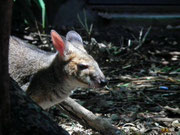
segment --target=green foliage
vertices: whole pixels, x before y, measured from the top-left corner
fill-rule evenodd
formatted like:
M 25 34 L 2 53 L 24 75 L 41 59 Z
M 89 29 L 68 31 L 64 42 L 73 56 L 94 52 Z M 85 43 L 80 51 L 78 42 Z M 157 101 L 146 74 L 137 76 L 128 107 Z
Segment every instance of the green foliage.
M 134 48 L 134 50 L 138 50 L 144 43 L 146 41 L 148 35 L 149 35 L 151 29 L 151 26 L 147 29 L 147 31 L 144 33 L 144 31 L 143 28 L 140 30 L 140 32 L 139 32 L 139 37 L 137 38 L 134 35 L 132 35 L 134 38 L 136 43 L 138 43 L 138 45 Z M 130 44 L 130 43 L 129 44 Z M 130 45 L 129 46 L 130 46 Z
M 124 83 L 126 84 L 122 84 L 121 87 L 128 87 L 130 83 Z
M 36 24 L 36 23 L 41 24 L 42 28 L 45 29 L 46 27 L 46 7 L 44 1 L 45 0 L 14 0 L 14 8 L 13 19 L 20 21 L 22 24 L 22 22 L 27 25 L 32 26 Z M 39 15 L 38 13 L 39 9 L 41 14 L 40 17 L 41 15 L 41 20 L 38 19 Z
M 34 3 L 35 1 L 41 10 L 42 14 L 41 17 L 42 15 L 42 25 L 43 29 L 45 29 L 46 17 L 46 9 L 45 5 L 44 0 L 34 0 Z
M 172 67 L 171 67 L 165 66 L 167 67 L 163 67 L 161 70 L 161 72 L 167 73 L 172 70 Z
M 89 37 L 91 37 L 93 26 L 93 24 L 90 24 L 90 26 L 88 26 L 87 18 L 85 10 L 83 10 L 84 22 L 82 18 L 81 19 L 79 14 L 77 14 L 77 16 L 78 20 L 81 25 L 87 33 Z

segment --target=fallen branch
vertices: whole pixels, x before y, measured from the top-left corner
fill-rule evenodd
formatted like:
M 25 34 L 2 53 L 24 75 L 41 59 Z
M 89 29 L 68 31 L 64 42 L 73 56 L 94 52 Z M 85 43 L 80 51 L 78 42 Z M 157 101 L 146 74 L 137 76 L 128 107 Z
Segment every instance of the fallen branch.
M 152 119 L 158 122 L 172 122 L 176 120 L 180 120 L 179 118 L 166 118 L 168 117 L 163 118 L 159 117 L 160 118 L 154 118 Z
M 118 129 L 113 126 L 112 125 L 109 121 L 95 115 L 90 111 L 85 108 L 76 102 L 76 101 L 69 97 L 63 102 L 59 105 L 59 108 L 68 115 L 72 118 L 76 120 L 83 125 L 83 126 L 88 127 L 95 130 L 99 132 L 103 135 L 125 135 L 125 133 Z
M 165 106 L 164 109 L 168 110 L 174 113 L 180 114 L 180 109 L 178 108 L 172 108 L 168 106 Z

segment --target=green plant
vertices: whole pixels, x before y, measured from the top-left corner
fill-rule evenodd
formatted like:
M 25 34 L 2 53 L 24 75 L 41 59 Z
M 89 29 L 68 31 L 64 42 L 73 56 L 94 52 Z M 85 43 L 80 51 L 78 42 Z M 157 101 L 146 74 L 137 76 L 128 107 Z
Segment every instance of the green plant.
M 138 44 L 134 49 L 135 50 L 139 49 L 144 43 L 146 40 L 146 39 L 150 32 L 151 28 L 151 26 L 150 26 L 145 33 L 144 35 L 144 31 L 143 28 L 141 29 L 139 33 L 139 37 L 137 39 L 133 34 L 133 36 L 135 40 Z
M 45 29 L 46 23 L 46 9 L 45 5 L 44 0 L 34 0 L 35 4 L 36 2 L 37 4 L 41 10 L 42 16 L 41 14 L 42 18 L 42 25 L 43 29 Z
M 84 22 L 83 19 L 82 20 L 79 14 L 77 14 L 77 16 L 78 20 L 81 25 L 85 30 L 87 33 L 89 37 L 91 37 L 93 26 L 93 24 L 90 24 L 90 26 L 88 26 L 87 18 L 85 10 L 83 10 L 83 12 Z
M 15 20 L 21 21 L 22 24 L 22 20 L 25 24 L 30 25 L 34 25 L 35 23 L 38 19 L 37 20 L 38 14 L 40 12 L 35 12 L 33 11 L 41 10 L 41 25 L 44 30 L 46 27 L 46 7 L 44 1 L 45 0 L 14 0 L 14 9 L 13 18 L 15 18 Z

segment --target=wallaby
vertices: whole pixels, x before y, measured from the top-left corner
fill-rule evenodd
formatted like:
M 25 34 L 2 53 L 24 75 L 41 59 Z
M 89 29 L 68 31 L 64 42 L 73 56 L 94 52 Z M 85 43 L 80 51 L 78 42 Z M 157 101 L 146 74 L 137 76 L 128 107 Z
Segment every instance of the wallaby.
M 9 62 L 9 72 L 11 77 L 17 81 L 24 91 L 26 91 L 34 101 L 38 103 L 41 107 L 45 109 L 63 101 L 65 99 L 70 95 L 72 90 L 76 89 L 78 87 L 89 88 L 96 87 L 100 87 L 104 86 L 107 82 L 104 75 L 100 69 L 97 63 L 93 58 L 93 57 L 88 54 L 83 45 L 83 41 L 81 37 L 77 32 L 73 31 L 69 31 L 64 40 L 56 31 L 52 30 L 51 35 L 52 41 L 54 46 L 57 51 L 56 53 L 48 52 L 42 50 L 32 45 L 30 45 L 23 41 L 18 38 L 12 36 L 10 37 Z

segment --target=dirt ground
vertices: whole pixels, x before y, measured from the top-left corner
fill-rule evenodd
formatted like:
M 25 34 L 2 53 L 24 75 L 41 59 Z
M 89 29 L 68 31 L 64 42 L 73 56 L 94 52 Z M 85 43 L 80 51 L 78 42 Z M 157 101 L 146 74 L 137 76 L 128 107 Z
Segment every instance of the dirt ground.
M 80 89 L 76 90 L 71 96 L 78 101 L 82 105 L 96 114 L 110 120 L 115 126 L 124 131 L 129 135 L 157 135 L 161 134 L 176 135 L 180 135 L 180 57 L 180 39 L 179 37 L 180 27 L 168 25 L 163 27 L 118 27 L 111 27 L 102 29 L 98 31 L 94 30 L 91 38 L 86 38 L 87 49 L 94 57 L 98 62 L 109 82 L 106 87 L 99 89 L 87 89 L 89 90 Z M 49 111 L 52 118 L 73 135 L 99 135 L 96 132 L 81 126 L 81 125 L 64 114 L 61 113 L 57 106 L 49 109 Z M 37 33 L 32 35 L 24 37 L 34 44 L 38 44 L 39 36 Z M 42 44 L 38 47 L 48 50 L 47 47 L 49 37 L 41 35 Z M 86 33 L 81 29 L 77 29 L 81 34 Z
M 180 41 L 178 35 L 179 28 L 168 25 L 165 27 L 135 27 L 137 29 L 120 27 L 118 30 L 116 27 L 110 28 L 99 33 L 104 33 L 104 38 L 114 42 L 102 42 L 105 47 L 99 48 L 103 45 L 93 40 L 89 43 L 97 47 L 89 49 L 92 54 L 99 62 L 105 74 L 109 81 L 109 83 L 105 88 L 97 90 L 78 90 L 71 96 L 76 99 L 84 106 L 95 113 L 110 120 L 114 125 L 123 130 L 128 134 L 172 134 L 172 135 L 180 133 L 180 92 L 180 67 L 179 63 L 180 49 Z M 75 122 L 71 123 L 67 119 L 69 125 L 64 125 L 67 129 L 72 130 L 72 134 L 77 135 L 81 134 L 85 135 L 96 134 L 91 132 L 88 130 L 82 130 L 80 125 Z M 117 32 L 119 35 L 114 36 Z M 102 59 L 98 59 L 100 55 Z

